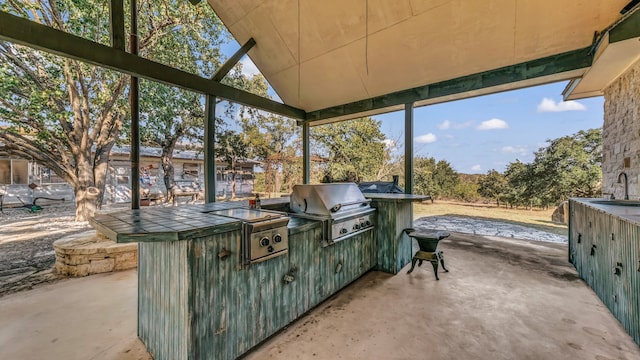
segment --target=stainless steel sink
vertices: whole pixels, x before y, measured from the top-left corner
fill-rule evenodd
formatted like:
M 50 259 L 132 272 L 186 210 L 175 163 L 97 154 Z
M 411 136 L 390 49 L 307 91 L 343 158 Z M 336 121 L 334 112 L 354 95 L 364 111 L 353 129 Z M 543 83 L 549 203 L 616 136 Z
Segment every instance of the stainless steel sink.
M 604 205 L 619 206 L 623 206 L 640 207 L 640 201 L 632 200 L 595 200 L 590 202 L 594 204 Z

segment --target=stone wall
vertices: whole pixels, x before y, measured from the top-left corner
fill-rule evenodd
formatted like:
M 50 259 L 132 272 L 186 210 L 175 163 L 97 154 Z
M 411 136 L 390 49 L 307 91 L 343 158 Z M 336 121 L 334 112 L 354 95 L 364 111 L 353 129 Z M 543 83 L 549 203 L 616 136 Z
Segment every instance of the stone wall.
M 137 267 L 137 263 L 138 243 L 132 243 L 118 244 L 93 230 L 65 237 L 52 243 L 56 254 L 55 270 L 58 274 L 66 276 L 71 276 L 75 277 L 129 269 Z
M 629 183 L 629 191 L 630 199 L 638 199 L 640 194 L 640 67 L 640 60 L 632 66 L 619 78 L 612 83 L 605 91 L 603 138 L 603 194 L 613 194 L 618 199 L 624 199 L 624 184 L 617 184 L 618 174 L 623 171 L 627 174 Z

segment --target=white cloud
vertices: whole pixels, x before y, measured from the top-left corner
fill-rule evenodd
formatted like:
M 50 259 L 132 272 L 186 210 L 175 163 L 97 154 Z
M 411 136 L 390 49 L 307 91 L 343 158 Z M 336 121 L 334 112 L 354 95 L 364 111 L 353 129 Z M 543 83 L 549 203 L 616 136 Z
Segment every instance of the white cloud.
M 244 57 L 240 62 L 242 65 L 242 73 L 246 76 L 251 76 L 255 75 L 260 74 L 259 70 L 249 57 Z
M 455 129 L 462 129 L 470 127 L 473 125 L 473 121 L 466 121 L 468 122 L 460 123 L 456 123 L 452 124 L 452 128 Z
M 502 147 L 500 151 L 504 153 L 509 153 L 523 155 L 527 155 L 528 151 L 527 147 L 519 145 L 515 145 L 517 146 L 506 146 Z
M 392 151 L 397 150 L 397 142 L 391 139 L 384 139 L 382 142 L 385 146 L 387 149 L 392 150 Z
M 445 120 L 441 123 L 437 125 L 440 130 L 457 129 L 455 130 L 463 129 L 469 127 L 473 125 L 473 121 L 469 121 L 462 123 L 456 123 L 449 120 Z
M 496 118 L 495 118 L 488 120 L 484 121 L 479 125 L 475 128 L 478 130 L 487 130 L 502 129 L 506 129 L 509 127 L 506 121 Z
M 586 106 L 576 101 L 561 101 L 557 103 L 552 99 L 544 97 L 538 106 L 537 109 L 538 112 L 553 112 L 576 111 L 583 111 L 587 109 Z
M 456 138 L 454 136 L 449 134 L 447 134 L 443 135 L 444 138 L 448 139 L 452 139 Z
M 414 139 L 417 143 L 432 143 L 436 141 L 437 141 L 437 136 L 432 133 L 427 133 L 427 134 L 419 136 Z
M 471 167 L 472 172 L 473 171 L 481 171 L 482 169 L 482 167 L 478 164 L 477 164 Z

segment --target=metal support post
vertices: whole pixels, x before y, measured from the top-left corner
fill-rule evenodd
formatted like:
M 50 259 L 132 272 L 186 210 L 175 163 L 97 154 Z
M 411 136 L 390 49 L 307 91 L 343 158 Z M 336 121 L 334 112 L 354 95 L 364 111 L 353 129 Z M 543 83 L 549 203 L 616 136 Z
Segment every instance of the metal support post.
M 130 86 L 130 101 L 131 123 L 131 187 L 132 191 L 131 196 L 131 209 L 139 209 L 140 205 L 140 144 L 139 121 L 139 80 L 136 76 L 132 76 Z M 130 45 L 130 52 L 136 56 L 138 53 L 137 20 L 137 0 L 131 0 L 131 22 Z
M 310 158 L 310 128 L 308 123 L 304 122 L 302 125 L 302 131 L 303 153 L 303 184 L 310 184 L 310 174 L 311 168 L 310 170 L 311 165 Z
M 205 203 L 216 202 L 216 176 L 215 137 L 215 118 L 216 96 L 206 95 L 205 110 L 204 145 L 204 157 L 205 197 Z
M 409 194 L 413 194 L 413 180 L 414 176 L 413 161 L 413 139 L 414 135 L 413 118 L 413 103 L 406 103 L 405 106 L 405 175 L 405 193 Z

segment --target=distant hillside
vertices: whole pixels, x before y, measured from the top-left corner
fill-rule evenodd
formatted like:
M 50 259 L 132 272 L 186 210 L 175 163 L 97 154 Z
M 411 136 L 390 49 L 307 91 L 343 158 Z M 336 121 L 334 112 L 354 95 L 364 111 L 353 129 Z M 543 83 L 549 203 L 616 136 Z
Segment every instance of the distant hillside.
M 479 179 L 486 175 L 482 174 L 467 174 L 459 173 L 459 178 L 461 182 L 470 183 L 478 183 Z

